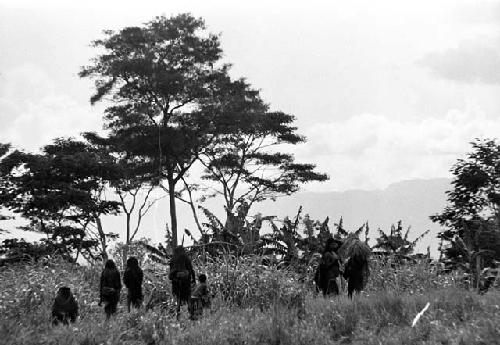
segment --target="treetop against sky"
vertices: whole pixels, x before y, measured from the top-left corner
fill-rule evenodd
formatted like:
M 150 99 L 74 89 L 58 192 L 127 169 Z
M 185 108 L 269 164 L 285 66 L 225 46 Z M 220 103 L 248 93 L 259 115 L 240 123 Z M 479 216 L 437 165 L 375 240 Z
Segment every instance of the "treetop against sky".
M 101 130 L 104 104 L 91 106 L 88 101 L 93 92 L 91 81 L 78 78 L 77 73 L 96 53 L 89 43 L 102 36 L 103 29 L 118 30 L 126 26 L 139 26 L 157 16 L 188 12 L 205 20 L 209 32 L 219 33 L 224 62 L 232 63 L 231 74 L 234 78 L 245 77 L 274 110 L 296 115 L 299 132 L 308 138 L 308 142 L 293 149 L 298 161 L 312 162 L 333 178 L 329 182 L 307 185 L 309 190 L 375 189 L 405 179 L 449 176 L 449 167 L 468 150 L 470 141 L 477 137 L 493 137 L 500 132 L 500 101 L 498 97 L 500 81 L 500 1 L 384 1 L 375 3 L 367 1 L 313 2 L 287 2 L 286 8 L 278 1 L 237 4 L 227 1 L 204 2 L 200 1 L 152 1 L 145 5 L 127 1 L 99 3 L 95 1 L 67 4 L 60 1 L 6 1 L 0 1 L 0 106 L 0 140 L 22 148 L 33 149 L 48 144 L 53 137 L 73 135 L 90 130 Z

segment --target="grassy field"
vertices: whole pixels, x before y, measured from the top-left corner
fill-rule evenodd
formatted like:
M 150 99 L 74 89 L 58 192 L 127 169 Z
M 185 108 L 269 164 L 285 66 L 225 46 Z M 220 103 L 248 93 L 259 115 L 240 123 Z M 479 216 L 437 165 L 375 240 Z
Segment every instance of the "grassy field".
M 161 267 L 152 267 L 146 270 L 145 295 L 156 306 L 151 310 L 142 309 L 128 314 L 123 303 L 120 304 L 118 314 L 107 323 L 101 307 L 97 306 L 100 268 L 74 266 L 62 263 L 53 263 L 48 265 L 13 266 L 0 268 L 0 344 L 79 344 L 86 345 L 111 344 L 341 344 L 500 344 L 500 294 L 498 290 L 479 295 L 458 286 L 457 280 L 453 276 L 437 277 L 426 264 L 399 267 L 377 264 L 373 265 L 371 280 L 366 292 L 351 301 L 344 296 L 326 299 L 315 295 L 307 278 L 308 272 L 300 274 L 257 265 L 255 261 L 248 260 L 221 264 L 214 262 L 199 269 L 208 273 L 212 289 L 216 294 L 211 311 L 206 312 L 202 320 L 188 321 L 185 309 L 180 321 L 172 317 L 167 272 Z M 57 286 L 63 284 L 71 287 L 80 305 L 80 319 L 69 327 L 60 326 L 52 327 L 49 320 L 50 309 Z M 415 316 L 429 302 L 430 306 L 413 328 L 411 324 Z

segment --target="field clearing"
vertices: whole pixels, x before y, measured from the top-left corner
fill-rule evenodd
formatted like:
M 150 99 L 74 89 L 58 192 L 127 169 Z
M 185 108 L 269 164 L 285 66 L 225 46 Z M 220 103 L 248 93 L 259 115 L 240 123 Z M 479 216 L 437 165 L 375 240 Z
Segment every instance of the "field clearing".
M 127 314 L 124 302 L 120 303 L 118 314 L 107 323 L 101 307 L 97 307 L 99 268 L 75 266 L 63 263 L 53 263 L 46 266 L 40 265 L 3 267 L 0 271 L 0 344 L 77 344 L 86 345 L 109 344 L 500 344 L 500 293 L 497 289 L 481 295 L 457 286 L 453 277 L 441 277 L 437 281 L 434 274 L 420 265 L 399 268 L 379 266 L 373 269 L 371 282 L 366 292 L 351 301 L 345 296 L 327 299 L 315 295 L 308 283 L 292 272 L 256 265 L 249 261 L 243 261 L 233 265 L 206 267 L 212 289 L 216 293 L 211 310 L 206 312 L 201 321 L 188 321 L 185 309 L 180 321 L 176 321 L 172 314 L 167 274 L 156 268 L 146 269 L 145 293 L 147 301 L 153 294 L 152 304 L 156 306 L 151 310 L 144 309 Z M 56 289 L 63 282 L 71 287 L 80 306 L 80 319 L 70 327 L 52 326 L 49 321 L 50 309 Z M 415 325 L 411 327 L 414 317 L 429 302 L 430 306 Z M 410 287 L 402 278 L 413 276 Z M 390 271 L 400 270 L 398 275 Z M 380 285 L 383 279 L 386 287 Z M 125 294 L 122 290 L 122 302 Z

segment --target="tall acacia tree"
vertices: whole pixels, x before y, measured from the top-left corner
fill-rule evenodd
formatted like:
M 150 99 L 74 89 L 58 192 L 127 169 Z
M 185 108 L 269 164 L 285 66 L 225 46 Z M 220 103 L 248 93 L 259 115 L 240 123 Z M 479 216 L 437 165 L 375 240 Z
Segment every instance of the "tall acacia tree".
M 243 79 L 218 84 L 217 97 L 213 97 L 208 104 L 204 104 L 203 112 L 218 114 L 218 138 L 200 154 L 200 160 L 205 168 L 204 179 L 215 182 L 214 189 L 215 193 L 223 197 L 226 214 L 226 230 L 232 231 L 240 227 L 253 204 L 268 199 L 275 199 L 280 196 L 289 195 L 297 191 L 301 184 L 312 181 L 323 181 L 328 179 L 328 175 L 315 171 L 315 165 L 307 163 L 297 163 L 292 154 L 280 152 L 287 145 L 294 145 L 304 142 L 305 138 L 297 133 L 297 129 L 293 124 L 294 116 L 280 112 L 271 112 L 268 105 L 261 98 L 258 91 L 251 88 Z
M 105 51 L 95 59 L 92 65 L 82 68 L 80 76 L 95 79 L 96 93 L 91 98 L 91 103 L 98 102 L 106 96 L 114 104 L 106 109 L 105 117 L 112 136 L 126 137 L 135 150 L 132 154 L 149 158 L 158 168 L 157 183 L 163 180 L 167 180 L 170 204 L 170 211 L 173 246 L 177 245 L 177 224 L 175 194 L 176 185 L 188 171 L 197 159 L 200 151 L 207 145 L 206 134 L 210 127 L 205 118 L 199 111 L 199 104 L 210 97 L 212 86 L 221 76 L 226 74 L 227 67 L 219 62 L 222 51 L 220 47 L 218 36 L 206 32 L 204 21 L 187 14 L 181 14 L 170 18 L 158 17 L 140 27 L 127 27 L 117 32 L 105 30 L 105 38 L 95 41 L 92 45 Z

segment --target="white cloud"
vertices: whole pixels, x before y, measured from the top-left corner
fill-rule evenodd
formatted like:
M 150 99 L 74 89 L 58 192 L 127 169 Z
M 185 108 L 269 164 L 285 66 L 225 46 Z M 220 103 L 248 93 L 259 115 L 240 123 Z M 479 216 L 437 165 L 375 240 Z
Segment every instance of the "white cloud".
M 62 91 L 43 70 L 33 65 L 23 65 L 8 71 L 0 76 L 2 81 L 0 85 L 0 142 L 9 142 L 21 148 L 32 150 L 49 143 L 53 138 L 63 136 L 75 136 L 84 131 L 101 129 L 101 114 L 97 109 L 93 109 L 87 104 L 80 104 Z
M 316 124 L 309 127 L 305 132 L 308 138 L 308 143 L 296 149 L 296 155 L 299 160 L 317 163 L 318 169 L 329 174 L 332 180 L 322 184 L 310 185 L 308 189 L 315 190 L 377 189 L 385 187 L 391 183 L 406 179 L 423 178 L 449 177 L 449 170 L 456 160 L 470 149 L 469 142 L 479 137 L 495 138 L 500 132 L 500 119 L 490 118 L 483 114 L 479 108 L 472 106 L 464 110 L 450 110 L 445 116 L 437 118 L 407 119 L 394 120 L 382 115 L 362 114 L 344 121 Z
M 500 84 L 500 50 L 498 47 L 499 39 L 480 38 L 476 39 L 464 41 L 456 47 L 440 52 L 434 52 L 427 55 L 419 62 L 430 68 L 435 75 L 442 78 L 461 82 L 470 83 Z

